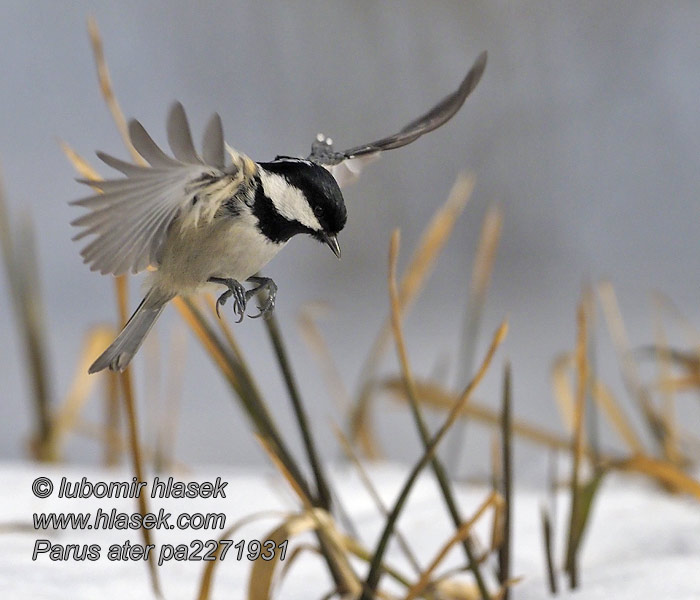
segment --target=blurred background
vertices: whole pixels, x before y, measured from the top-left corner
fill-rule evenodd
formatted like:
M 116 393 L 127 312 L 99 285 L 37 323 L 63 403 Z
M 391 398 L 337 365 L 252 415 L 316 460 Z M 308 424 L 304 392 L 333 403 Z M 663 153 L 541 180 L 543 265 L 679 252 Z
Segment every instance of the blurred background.
M 489 65 L 478 89 L 450 124 L 406 148 L 387 154 L 345 192 L 350 219 L 340 238 L 343 261 L 309 239 L 296 239 L 265 271 L 279 286 L 277 310 L 323 452 L 330 460 L 340 455 L 329 424 L 343 419 L 295 325 L 300 307 L 319 300 L 333 308 L 321 326 L 348 389 L 354 393 L 361 364 L 387 311 L 386 260 L 390 231 L 402 229 L 402 266 L 433 213 L 444 201 L 459 171 L 474 171 L 477 187 L 426 290 L 406 323 L 409 350 L 417 374 L 444 372 L 449 382 L 462 379 L 456 360 L 472 263 L 484 214 L 494 204 L 504 209 L 504 225 L 476 356 L 480 357 L 500 319 L 509 316 L 511 330 L 497 365 L 477 394 L 481 401 L 498 407 L 502 359 L 513 361 L 515 415 L 551 429 L 561 430 L 548 379 L 555 355 L 574 346 L 575 310 L 583 285 L 605 278 L 614 283 L 634 346 L 654 341 L 650 292 L 661 289 L 690 321 L 699 323 L 698 274 L 700 115 L 700 7 L 694 2 L 536 2 L 308 2 L 237 0 L 203 3 L 126 1 L 115 3 L 1 0 L 0 5 L 0 162 L 12 222 L 30 214 L 35 226 L 40 272 L 35 274 L 36 290 L 45 300 L 51 392 L 57 402 L 70 386 L 87 327 L 117 320 L 112 281 L 84 267 L 70 222 L 80 211 L 66 203 L 87 193 L 57 144 L 63 139 L 107 175 L 92 153 L 98 149 L 126 158 L 125 150 L 98 90 L 85 19 L 94 14 L 100 27 L 115 89 L 126 117 L 137 117 L 158 142 L 164 144 L 166 111 L 175 98 L 186 106 L 197 139 L 212 111 L 220 112 L 228 143 L 259 161 L 281 154 L 306 155 L 317 131 L 333 137 L 337 148 L 350 147 L 394 132 L 454 89 L 480 51 L 489 51 Z M 146 438 L 154 420 L 165 418 L 145 389 L 144 358 L 157 344 L 162 352 L 160 387 L 176 375 L 168 370 L 168 348 L 178 336 L 189 335 L 175 455 L 184 463 L 258 464 L 266 460 L 250 434 L 250 426 L 217 371 L 170 307 L 135 363 L 135 379 Z M 4 274 L 0 281 L 0 458 L 24 458 L 34 422 L 23 349 Z M 234 330 L 283 429 L 296 440 L 289 404 L 261 322 L 248 319 Z M 419 444 L 406 408 L 386 401 L 374 407 L 379 438 L 389 458 L 414 462 Z M 488 473 L 489 435 L 471 426 L 462 463 L 474 474 Z M 607 338 L 595 357 L 601 377 L 617 391 L 621 387 Z M 544 470 L 545 453 L 524 446 L 517 454 L 522 479 Z M 71 437 L 68 458 L 96 463 L 102 454 L 95 442 Z M 139 276 L 131 282 L 131 307 L 139 302 Z M 84 418 L 101 419 L 102 407 L 92 404 Z M 386 371 L 396 371 L 392 351 Z M 699 415 L 686 405 L 688 419 Z

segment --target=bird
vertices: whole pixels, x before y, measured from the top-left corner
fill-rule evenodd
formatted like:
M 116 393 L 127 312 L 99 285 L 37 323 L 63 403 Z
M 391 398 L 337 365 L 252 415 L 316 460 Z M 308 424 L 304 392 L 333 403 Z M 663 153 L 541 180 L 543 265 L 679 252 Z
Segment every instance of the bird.
M 130 142 L 146 164 L 134 164 L 97 151 L 98 159 L 124 176 L 105 180 L 77 179 L 93 189 L 90 195 L 70 203 L 88 210 L 70 223 L 80 229 L 74 240 L 92 236 L 80 253 L 91 270 L 116 276 L 148 270 L 145 296 L 112 344 L 89 366 L 89 374 L 105 370 L 122 371 L 127 367 L 169 301 L 178 296 L 192 296 L 215 284 L 226 288 L 216 301 L 216 311 L 230 299 L 240 323 L 251 298 L 259 294 L 258 314 L 248 316 L 269 318 L 275 308 L 277 287 L 273 280 L 258 274 L 295 235 L 306 234 L 327 245 L 339 259 L 341 254 L 337 236 L 346 224 L 347 212 L 341 188 L 355 181 L 364 167 L 386 151 L 404 146 L 446 123 L 455 115 L 481 79 L 488 57 L 485 51 L 479 55 L 458 88 L 424 114 L 390 136 L 342 151 L 334 150 L 332 139 L 319 133 L 307 158 L 280 155 L 270 162 L 257 162 L 225 143 L 221 118 L 215 113 L 205 127 L 201 155 L 195 148 L 185 110 L 178 101 L 171 106 L 167 120 L 167 138 L 173 157 L 161 150 L 137 119 L 127 125 Z

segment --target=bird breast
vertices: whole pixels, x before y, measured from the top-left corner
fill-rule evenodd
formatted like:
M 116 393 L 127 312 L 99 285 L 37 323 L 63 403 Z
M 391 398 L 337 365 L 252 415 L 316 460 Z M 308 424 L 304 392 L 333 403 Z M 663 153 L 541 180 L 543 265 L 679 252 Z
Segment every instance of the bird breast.
M 218 217 L 209 223 L 182 229 L 176 226 L 172 227 L 164 247 L 159 270 L 153 273 L 154 283 L 165 292 L 184 295 L 199 292 L 210 277 L 229 278 L 242 282 L 262 269 L 281 249 L 286 243 L 273 243 L 258 230 L 256 218 L 250 214 L 242 214 L 235 217 Z

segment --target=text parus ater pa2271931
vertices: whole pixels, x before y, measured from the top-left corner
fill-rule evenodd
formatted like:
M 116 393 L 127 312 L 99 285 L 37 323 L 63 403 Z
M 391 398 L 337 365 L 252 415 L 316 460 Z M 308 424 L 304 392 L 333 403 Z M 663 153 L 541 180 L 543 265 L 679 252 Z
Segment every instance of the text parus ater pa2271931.
M 177 295 L 193 295 L 212 283 L 227 287 L 217 301 L 217 309 L 231 297 L 235 313 L 242 319 L 251 296 L 266 291 L 259 315 L 269 315 L 274 307 L 277 288 L 272 279 L 255 276 L 296 234 L 307 234 L 328 245 L 337 257 L 341 257 L 337 236 L 346 223 L 346 209 L 340 187 L 356 179 L 364 165 L 384 151 L 404 146 L 445 123 L 457 112 L 479 81 L 486 66 L 486 52 L 480 55 L 457 90 L 394 135 L 341 152 L 334 151 L 331 140 L 319 134 L 307 159 L 278 156 L 274 161 L 257 163 L 225 144 L 220 116 L 214 114 L 205 130 L 201 157 L 195 149 L 183 105 L 174 103 L 167 120 L 167 137 L 174 159 L 163 152 L 136 119 L 129 122 L 130 141 L 149 166 L 135 165 L 99 152 L 99 158 L 126 177 L 102 181 L 78 180 L 95 188 L 97 193 L 71 203 L 89 210 L 71 223 L 83 229 L 74 239 L 95 236 L 80 252 L 92 270 L 119 275 L 156 267 L 149 275 L 146 295 L 117 338 L 90 367 L 90 374 L 107 368 L 121 372 L 126 368 L 167 303 Z M 246 291 L 242 282 L 251 282 L 254 286 Z

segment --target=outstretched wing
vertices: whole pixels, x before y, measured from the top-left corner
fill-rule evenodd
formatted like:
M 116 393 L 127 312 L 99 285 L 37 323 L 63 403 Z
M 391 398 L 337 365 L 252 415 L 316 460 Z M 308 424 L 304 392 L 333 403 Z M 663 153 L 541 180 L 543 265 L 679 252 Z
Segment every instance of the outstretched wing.
M 336 178 L 341 186 L 356 179 L 364 165 L 376 158 L 380 152 L 401 147 L 409 144 L 425 134 L 441 126 L 456 114 L 479 82 L 486 67 L 487 53 L 483 51 L 474 63 L 457 90 L 447 96 L 427 112 L 407 125 L 398 132 L 370 143 L 357 146 L 341 152 L 333 151 L 331 140 L 320 135 L 312 146 L 312 152 L 308 159 L 326 166 Z
M 94 235 L 94 239 L 82 249 L 81 254 L 92 270 L 119 275 L 130 270 L 136 273 L 159 263 L 161 250 L 171 224 L 179 217 L 183 227 L 197 225 L 201 219 L 211 219 L 222 204 L 233 197 L 244 180 L 252 175 L 254 163 L 243 155 L 232 153 L 233 164 L 226 166 L 222 125 L 218 114 L 212 117 L 205 131 L 202 158 L 195 149 L 186 115 L 181 104 L 176 102 L 170 110 L 167 125 L 168 142 L 176 158 L 171 158 L 160 149 L 137 120 L 129 123 L 129 136 L 134 147 L 150 166 L 134 165 L 98 151 L 98 157 L 109 166 L 123 173 L 126 177 L 102 181 L 78 180 L 96 189 L 97 193 L 71 203 L 88 208 L 89 212 L 71 223 L 83 229 L 74 239 Z

